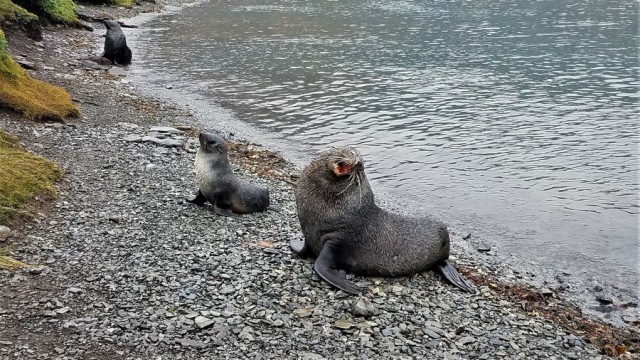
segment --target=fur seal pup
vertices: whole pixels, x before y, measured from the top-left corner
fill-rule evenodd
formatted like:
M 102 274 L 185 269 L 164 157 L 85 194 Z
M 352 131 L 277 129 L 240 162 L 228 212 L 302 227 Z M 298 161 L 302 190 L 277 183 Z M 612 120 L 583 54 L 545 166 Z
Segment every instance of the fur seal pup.
M 224 140 L 218 135 L 203 132 L 199 134 L 200 147 L 197 152 L 195 162 L 196 177 L 199 188 L 197 196 L 185 200 L 191 203 L 202 205 L 207 201 L 212 204 L 215 212 L 220 215 L 236 217 L 240 214 L 264 211 L 268 209 L 277 210 L 269 206 L 269 194 L 268 190 L 238 179 L 233 173 L 227 155 L 228 149 Z
M 117 64 L 127 65 L 131 64 L 132 53 L 126 42 L 126 38 L 118 22 L 111 20 L 104 20 L 104 24 L 107 29 L 105 40 L 103 57 L 109 59 L 112 63 Z
M 378 207 L 375 202 L 374 195 L 366 177 L 362 157 L 356 149 L 351 147 L 343 147 L 329 150 L 319 155 L 305 167 L 299 179 L 295 195 L 298 216 L 304 237 L 304 242 L 295 240 L 290 242 L 290 248 L 301 257 L 317 257 L 313 268 L 320 277 L 335 287 L 352 294 L 359 294 L 362 289 L 345 278 L 346 271 L 361 275 L 390 277 L 408 275 L 436 268 L 453 284 L 467 292 L 475 292 L 474 288 L 466 282 L 447 260 L 450 252 L 449 234 L 446 225 L 432 218 L 412 218 L 392 213 Z

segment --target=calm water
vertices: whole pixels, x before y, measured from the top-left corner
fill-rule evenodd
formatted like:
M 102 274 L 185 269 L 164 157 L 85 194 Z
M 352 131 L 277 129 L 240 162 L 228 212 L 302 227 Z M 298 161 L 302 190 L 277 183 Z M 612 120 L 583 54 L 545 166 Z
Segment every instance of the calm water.
M 638 1 L 479 0 L 471 2 L 449 1 L 340 1 L 212 0 L 171 15 L 159 17 L 145 25 L 152 29 L 135 41 L 137 72 L 161 85 L 170 82 L 176 90 L 200 94 L 233 111 L 240 120 L 283 135 L 284 140 L 320 149 L 329 144 L 354 144 L 364 153 L 370 177 L 377 190 L 393 196 L 395 201 L 439 213 L 448 223 L 492 240 L 499 251 L 539 263 L 541 267 L 560 269 L 606 284 L 632 283 L 637 292 L 638 238 Z

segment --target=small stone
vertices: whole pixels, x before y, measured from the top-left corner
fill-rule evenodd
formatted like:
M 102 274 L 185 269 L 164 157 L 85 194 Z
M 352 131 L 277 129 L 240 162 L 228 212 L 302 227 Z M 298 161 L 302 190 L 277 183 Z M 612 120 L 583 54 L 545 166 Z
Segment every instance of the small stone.
M 335 327 L 345 330 L 350 328 L 355 325 L 354 323 L 348 320 L 337 320 L 334 324 Z
M 83 290 L 79 288 L 73 287 L 71 287 L 67 289 L 68 292 L 76 294 L 79 293 L 81 293 Z
M 357 316 L 365 316 L 365 317 L 373 315 L 375 311 L 375 308 L 367 298 L 362 297 L 352 304 L 351 313 Z
M 477 341 L 474 337 L 468 336 L 464 336 L 466 337 L 463 337 L 457 341 L 456 340 L 456 344 L 464 346 L 465 345 L 473 343 Z
M 595 285 L 593 289 L 594 291 L 599 292 L 603 291 L 603 287 L 599 285 Z
M 72 321 L 68 321 L 63 324 L 63 328 L 77 328 L 78 326 L 78 324 L 76 322 Z
M 61 307 L 63 308 L 59 308 L 55 310 L 54 311 L 54 312 L 61 315 L 66 313 L 70 311 L 70 308 L 68 307 Z
M 215 321 L 206 317 L 202 316 L 198 316 L 194 319 L 196 326 L 200 329 L 205 329 L 211 326 L 215 323 Z
M 28 273 L 31 275 L 38 275 L 42 273 L 43 273 L 46 268 L 45 266 L 41 265 L 40 266 L 28 268 Z
M 232 286 L 225 286 L 220 289 L 219 293 L 224 294 L 230 294 L 235 293 L 236 289 Z
M 491 246 L 485 243 L 479 243 L 477 247 L 477 251 L 480 252 L 489 252 L 491 250 Z
M 623 315 L 622 318 L 623 322 L 631 324 L 636 325 L 640 324 L 640 317 L 639 317 L 635 315 Z
M 60 355 L 64 353 L 64 349 L 59 347 L 55 347 L 54 350 L 56 353 Z
M 424 328 L 423 330 L 425 334 L 433 339 L 439 339 L 441 336 L 433 330 L 430 328 Z
M 293 311 L 293 313 L 301 317 L 306 317 L 311 316 L 314 309 L 313 307 L 306 307 L 304 308 L 300 308 Z
M 88 282 L 92 282 L 97 280 L 101 278 L 100 277 L 99 275 L 92 275 L 88 277 L 85 280 Z
M 614 302 L 612 298 L 609 296 L 604 294 L 600 294 L 596 296 L 596 300 L 602 304 L 603 305 L 608 305 L 613 303 Z
M 2 242 L 4 241 L 12 235 L 11 230 L 9 227 L 0 225 L 0 242 Z
M 551 289 L 547 288 L 543 288 L 542 290 L 541 288 L 541 294 L 546 297 L 550 297 L 554 295 L 554 293 Z
M 119 76 L 123 77 L 127 75 L 127 72 L 121 68 L 119 67 L 113 67 L 108 70 L 108 73 L 115 76 Z
M 392 292 L 394 293 L 398 293 L 402 292 L 402 291 L 404 287 L 401 285 L 393 285 L 391 289 Z
M 93 63 L 105 66 L 112 65 L 113 63 L 108 59 L 104 57 L 100 56 L 94 56 L 89 56 L 84 58 L 83 60 L 86 61 L 93 62 Z
M 166 89 L 171 89 L 174 87 L 170 84 L 168 84 L 167 86 L 166 84 Z
M 141 138 L 142 143 L 143 142 L 148 142 L 157 143 L 161 140 L 155 137 L 149 136 L 145 136 Z
M 181 135 L 185 132 L 174 127 L 164 126 L 154 126 L 149 129 L 150 132 L 166 133 L 171 134 L 177 134 Z
M 107 70 L 110 68 L 107 66 L 98 64 L 94 62 L 85 60 L 82 62 L 82 66 L 87 70 Z
M 36 67 L 35 63 L 25 60 L 15 59 L 15 62 L 19 64 L 22 67 L 26 69 L 36 69 Z
M 303 352 L 301 353 L 300 354 L 300 358 L 304 360 L 321 360 L 325 359 L 324 357 L 318 354 L 310 352 Z
M 184 146 L 184 140 L 172 139 L 160 139 L 157 143 L 160 145 L 167 147 L 180 147 Z
M 369 329 L 369 328 L 378 326 L 378 324 L 372 321 L 364 321 L 362 322 L 357 324 L 357 327 L 360 329 Z
M 142 142 L 142 137 L 138 135 L 128 135 L 124 137 L 123 140 L 127 142 L 134 142 L 139 143 L 137 142 Z
M 280 320 L 282 319 L 278 319 L 273 322 L 273 326 L 280 327 L 284 325 L 284 321 Z
M 199 349 L 203 349 L 207 347 L 207 344 L 203 342 L 199 341 L 181 338 L 179 338 L 174 341 L 184 347 L 191 347 Z

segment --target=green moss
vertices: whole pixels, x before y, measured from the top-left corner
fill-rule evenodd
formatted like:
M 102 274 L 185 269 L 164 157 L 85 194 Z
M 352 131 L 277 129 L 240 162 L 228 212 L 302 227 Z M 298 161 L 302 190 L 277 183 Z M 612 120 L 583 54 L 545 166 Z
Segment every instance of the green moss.
M 10 0 L 0 0 L 0 21 L 15 21 L 21 24 L 25 24 L 38 19 L 38 17 L 21 7 L 15 4 Z M 0 47 L 1 50 L 1 44 Z
M 62 88 L 34 79 L 22 68 L 14 61 L 6 50 L 7 44 L 4 34 L 0 29 L 0 104 L 11 108 L 23 114 L 28 118 L 35 119 L 50 119 L 62 121 L 69 116 L 78 116 L 80 112 L 77 106 L 73 103 L 69 94 Z
M 58 167 L 48 160 L 30 153 L 21 148 L 16 138 L 0 131 L 0 224 L 5 224 L 12 217 L 18 214 L 38 195 L 45 195 L 56 196 L 54 182 L 60 179 L 62 174 Z
M 133 0 L 112 0 L 112 3 L 117 6 L 120 6 L 128 8 L 132 7 L 133 3 Z
M 44 12 L 54 21 L 64 22 L 69 23 L 78 22 L 77 13 L 78 6 L 71 0 L 41 0 L 41 6 Z

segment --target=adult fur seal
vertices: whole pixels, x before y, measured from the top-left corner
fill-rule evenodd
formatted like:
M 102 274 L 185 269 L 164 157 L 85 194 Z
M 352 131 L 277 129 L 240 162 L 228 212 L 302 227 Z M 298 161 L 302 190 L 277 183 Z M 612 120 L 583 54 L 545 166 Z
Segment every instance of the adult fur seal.
M 131 63 L 132 53 L 126 42 L 126 38 L 118 22 L 111 20 L 104 20 L 104 24 L 107 29 L 104 47 L 104 52 L 101 56 L 108 59 L 115 64 L 129 65 Z
M 366 177 L 362 157 L 355 148 L 345 147 L 328 150 L 311 161 L 304 169 L 298 181 L 296 196 L 297 211 L 305 241 L 291 241 L 290 248 L 301 257 L 317 257 L 313 268 L 320 277 L 339 289 L 352 294 L 360 294 L 361 288 L 345 279 L 346 271 L 367 276 L 402 276 L 437 268 L 451 283 L 468 292 L 475 292 L 474 288 L 466 282 L 447 260 L 450 252 L 449 233 L 444 224 L 432 218 L 412 218 L 391 213 L 380 208 L 375 204 L 374 195 Z
M 195 163 L 196 177 L 199 188 L 197 195 L 187 201 L 201 206 L 207 201 L 212 204 L 215 212 L 220 215 L 239 217 L 235 214 L 258 212 L 273 208 L 269 206 L 269 194 L 268 190 L 248 183 L 237 178 L 233 173 L 227 155 L 228 149 L 224 140 L 218 135 L 203 132 L 199 134 L 200 147 L 196 155 Z

